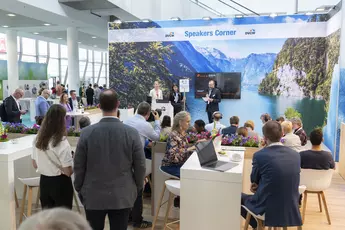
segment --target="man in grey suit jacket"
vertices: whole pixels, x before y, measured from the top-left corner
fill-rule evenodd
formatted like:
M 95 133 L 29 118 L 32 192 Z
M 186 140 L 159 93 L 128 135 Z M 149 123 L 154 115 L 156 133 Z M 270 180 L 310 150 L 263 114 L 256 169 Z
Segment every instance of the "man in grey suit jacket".
M 145 172 L 145 157 L 144 153 L 138 132 L 133 128 L 123 124 L 119 120 L 116 116 L 119 104 L 115 91 L 111 90 L 106 90 L 100 94 L 100 107 L 103 113 L 103 119 L 97 124 L 88 127 L 82 130 L 74 158 L 75 188 L 79 195 L 85 208 L 86 217 L 93 229 L 94 230 L 103 230 L 106 215 L 108 215 L 111 230 L 127 230 L 129 213 L 137 197 L 137 192 L 143 188 Z

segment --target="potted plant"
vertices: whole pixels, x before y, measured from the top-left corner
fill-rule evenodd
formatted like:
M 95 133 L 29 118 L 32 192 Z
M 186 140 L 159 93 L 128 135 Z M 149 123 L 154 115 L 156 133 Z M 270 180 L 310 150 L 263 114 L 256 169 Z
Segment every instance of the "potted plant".
M 6 130 L 0 121 L 0 149 L 2 149 L 6 148 L 9 140 Z

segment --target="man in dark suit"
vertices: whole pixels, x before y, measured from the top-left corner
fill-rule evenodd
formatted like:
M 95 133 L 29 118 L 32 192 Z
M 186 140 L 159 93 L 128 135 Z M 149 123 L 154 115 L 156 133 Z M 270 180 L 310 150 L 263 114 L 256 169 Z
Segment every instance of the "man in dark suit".
M 22 115 L 26 114 L 26 111 L 22 110 L 18 100 L 24 96 L 24 91 L 21 89 L 16 89 L 14 93 L 10 96 L 5 99 L 2 106 L 3 106 L 2 113 L 1 111 L 2 121 L 4 122 L 17 123 L 21 123 L 21 115 Z
M 209 83 L 209 87 L 208 91 L 206 95 L 207 100 L 206 103 L 207 103 L 206 110 L 208 117 L 209 123 L 211 123 L 213 122 L 213 118 L 212 116 L 214 112 L 219 111 L 219 104 L 221 101 L 221 94 L 219 89 L 215 88 L 215 82 L 214 80 L 210 80 Z
M 287 147 L 283 146 L 280 140 L 282 136 L 282 129 L 280 124 L 275 121 L 268 121 L 263 127 L 264 140 L 267 147 L 255 153 L 253 159 L 253 166 L 251 176 L 251 190 L 255 195 L 250 195 L 242 194 L 241 204 L 245 206 L 255 214 L 260 215 L 265 214 L 265 225 L 269 227 L 278 227 L 301 226 L 302 223 L 298 205 L 299 197 L 300 167 L 300 155 L 295 151 Z M 249 225 L 256 229 L 257 222 L 252 218 Z M 245 209 L 241 208 L 241 214 L 245 219 L 247 213 Z
M 94 89 L 92 88 L 92 84 L 89 84 L 89 86 L 87 90 L 86 91 L 87 104 L 88 106 L 92 106 L 93 105 Z
M 93 230 L 103 230 L 106 215 L 108 215 L 110 225 L 110 229 L 123 230 L 127 229 L 129 214 L 137 197 L 138 191 L 142 190 L 145 176 L 145 159 L 144 150 L 141 143 L 139 133 L 133 128 L 124 124 L 116 117 L 119 103 L 116 93 L 112 90 L 106 90 L 100 94 L 100 107 L 103 113 L 103 118 L 99 123 L 90 126 L 83 129 L 77 147 L 74 160 L 75 188 L 78 193 L 85 208 L 86 217 L 90 224 Z
M 226 128 L 222 129 L 222 135 L 224 136 L 229 135 L 229 136 L 237 134 L 236 133 L 238 128 L 239 122 L 239 117 L 237 116 L 232 116 L 230 119 L 230 126 Z
M 81 99 L 78 98 L 75 90 L 71 90 L 70 93 L 69 103 L 72 110 L 73 111 L 74 109 L 78 109 L 79 104 L 79 100 Z

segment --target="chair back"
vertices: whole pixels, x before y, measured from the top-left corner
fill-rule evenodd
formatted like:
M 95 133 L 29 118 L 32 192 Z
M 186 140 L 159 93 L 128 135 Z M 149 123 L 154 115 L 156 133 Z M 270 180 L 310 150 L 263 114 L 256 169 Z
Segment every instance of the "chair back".
M 300 180 L 300 184 L 306 186 L 306 191 L 311 191 L 316 192 L 323 191 L 330 187 L 334 170 L 331 169 L 327 170 L 323 170 L 305 169 L 301 169 Z

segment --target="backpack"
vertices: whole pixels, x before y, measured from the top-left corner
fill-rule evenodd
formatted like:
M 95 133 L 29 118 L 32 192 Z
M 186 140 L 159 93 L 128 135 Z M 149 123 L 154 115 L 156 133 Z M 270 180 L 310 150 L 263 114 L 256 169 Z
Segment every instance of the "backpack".
M 1 121 L 6 122 L 7 122 L 7 114 L 5 108 L 5 102 L 6 98 L 0 106 L 0 113 Z

